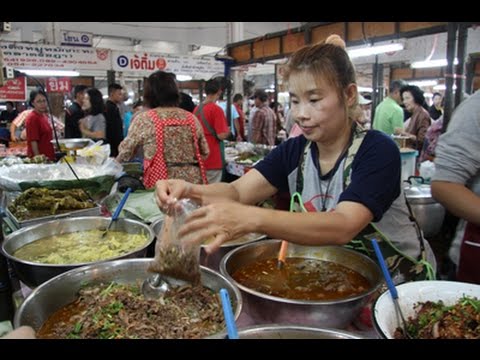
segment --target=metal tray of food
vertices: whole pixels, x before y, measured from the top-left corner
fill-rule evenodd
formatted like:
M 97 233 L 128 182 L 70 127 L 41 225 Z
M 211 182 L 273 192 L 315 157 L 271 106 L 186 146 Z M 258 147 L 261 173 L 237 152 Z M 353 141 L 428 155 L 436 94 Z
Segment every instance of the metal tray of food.
M 102 212 L 101 209 L 103 208 L 97 202 L 95 207 L 86 209 L 74 210 L 67 212 L 52 215 L 33 218 L 25 220 L 20 220 L 12 214 L 8 207 L 11 203 L 20 193 L 4 192 L 4 198 L 2 202 L 4 204 L 5 212 L 8 217 L 13 225 L 17 229 L 10 229 L 13 231 L 33 225 L 53 220 L 70 217 L 93 216 L 100 216 Z

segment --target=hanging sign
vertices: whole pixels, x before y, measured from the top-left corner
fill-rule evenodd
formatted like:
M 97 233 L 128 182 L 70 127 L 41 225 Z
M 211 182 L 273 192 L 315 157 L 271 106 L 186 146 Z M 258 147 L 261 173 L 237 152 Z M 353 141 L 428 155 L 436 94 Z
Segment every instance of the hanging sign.
M 46 79 L 46 88 L 47 92 L 62 93 L 68 93 L 72 90 L 71 83 L 71 79 L 67 77 L 58 78 L 56 77 L 50 77 Z
M 179 75 L 190 75 L 194 79 L 209 79 L 213 76 L 224 72 L 224 64 L 220 61 L 215 60 L 213 57 L 206 57 L 183 55 L 142 52 L 130 52 L 112 51 L 112 69 L 116 71 L 125 72 L 139 72 L 148 75 L 155 71 L 161 70 Z
M 93 35 L 92 33 L 88 33 L 68 31 L 61 31 L 60 33 L 61 41 L 61 45 L 78 46 L 92 47 L 93 45 Z
M 27 88 L 26 77 L 19 77 L 19 78 L 7 80 L 5 81 L 4 86 L 0 87 L 0 101 L 3 102 L 10 101 L 17 102 L 21 102 L 26 101 L 27 97 Z
M 82 47 L 42 45 L 24 43 L 0 42 L 0 49 L 3 53 L 4 59 L 4 66 L 9 66 L 15 69 L 44 69 L 67 70 L 111 70 L 111 51 L 106 49 L 102 49 Z

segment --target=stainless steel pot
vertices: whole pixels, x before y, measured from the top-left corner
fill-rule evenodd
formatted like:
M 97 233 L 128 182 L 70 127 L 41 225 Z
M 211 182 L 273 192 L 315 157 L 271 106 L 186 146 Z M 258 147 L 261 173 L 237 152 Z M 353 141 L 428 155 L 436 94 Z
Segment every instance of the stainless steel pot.
M 267 236 L 253 233 L 246 235 L 240 239 L 233 240 L 227 243 L 222 244 L 219 250 L 212 254 L 207 255 L 202 245 L 200 256 L 200 263 L 216 271 L 219 271 L 219 266 L 222 259 L 225 255 L 233 249 L 245 244 L 254 242 L 265 238 Z M 156 237 L 160 233 L 163 223 L 163 218 L 153 222 L 150 226 Z
M 221 262 L 220 269 L 222 274 L 242 291 L 245 312 L 250 316 L 255 323 L 295 323 L 305 325 L 339 328 L 343 328 L 350 324 L 367 302 L 371 294 L 375 292 L 381 284 L 383 279 L 379 267 L 369 258 L 357 252 L 338 246 L 302 246 L 289 244 L 287 257 L 298 257 L 318 259 L 338 263 L 358 272 L 369 280 L 371 286 L 368 291 L 360 295 L 338 300 L 324 301 L 317 301 L 286 299 L 261 293 L 236 282 L 231 275 L 237 270 L 253 262 L 278 256 L 282 240 L 265 240 L 248 244 L 233 250 L 226 255 Z
M 14 328 L 24 325 L 32 326 L 37 332 L 43 324 L 55 311 L 77 299 L 79 289 L 87 284 L 109 283 L 113 281 L 124 284 L 129 283 L 141 283 L 152 274 L 146 271 L 152 259 L 126 259 L 93 264 L 66 272 L 44 283 L 37 288 L 27 297 L 18 310 L 14 318 Z M 220 274 L 201 266 L 201 283 L 217 293 L 222 288 L 226 288 L 229 293 L 233 306 L 235 316 L 237 320 L 242 308 L 242 297 L 240 292 L 233 284 Z
M 445 208 L 432 197 L 431 192 L 431 186 L 428 184 L 424 184 L 424 180 L 422 177 L 412 176 L 407 179 L 407 185 L 404 189 L 405 195 L 411 207 L 414 216 L 423 232 L 425 237 L 430 237 L 436 235 L 441 229 L 445 214 Z M 412 179 L 418 179 L 422 184 L 416 184 L 412 183 Z
M 361 336 L 350 332 L 334 329 L 311 327 L 296 325 L 290 325 L 273 324 L 271 325 L 261 325 L 242 328 L 238 329 L 238 334 L 240 339 L 365 339 Z M 207 339 L 227 339 L 226 331 L 209 337 Z
M 43 264 L 26 261 L 13 256 L 13 253 L 22 246 L 48 236 L 95 229 L 105 229 L 111 218 L 101 217 L 78 217 L 57 220 L 35 225 L 21 229 L 7 236 L 2 246 L 2 251 L 10 260 L 19 279 L 28 286 L 33 288 L 54 277 L 68 270 L 93 263 L 94 262 L 74 264 Z M 97 262 L 127 258 L 137 258 L 145 256 L 148 245 L 153 242 L 154 238 L 152 230 L 146 225 L 137 221 L 125 219 L 119 219 L 111 225 L 111 230 L 123 231 L 127 233 L 136 234 L 143 233 L 147 235 L 148 239 L 144 246 L 136 250 L 120 256 L 103 260 Z

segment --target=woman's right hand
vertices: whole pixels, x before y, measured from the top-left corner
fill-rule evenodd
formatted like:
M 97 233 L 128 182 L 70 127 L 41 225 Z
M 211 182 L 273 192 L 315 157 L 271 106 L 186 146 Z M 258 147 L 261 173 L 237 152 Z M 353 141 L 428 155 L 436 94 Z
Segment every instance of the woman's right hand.
M 156 182 L 155 189 L 155 198 L 157 205 L 162 212 L 166 212 L 168 210 L 169 206 L 176 202 L 179 199 L 188 197 L 192 184 L 187 182 L 183 180 L 160 180 Z

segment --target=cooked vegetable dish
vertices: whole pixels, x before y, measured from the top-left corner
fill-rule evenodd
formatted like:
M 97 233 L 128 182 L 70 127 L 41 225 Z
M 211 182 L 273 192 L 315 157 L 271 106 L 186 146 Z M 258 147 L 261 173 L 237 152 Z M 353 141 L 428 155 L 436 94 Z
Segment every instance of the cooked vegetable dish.
M 134 234 L 118 231 L 108 231 L 106 236 L 102 237 L 103 231 L 99 230 L 88 230 L 46 237 L 27 244 L 16 250 L 13 255 L 19 259 L 37 263 L 48 264 L 75 264 L 98 261 L 120 256 L 141 248 L 145 245 L 148 240 L 147 234 Z
M 209 289 L 202 286 L 193 287 L 189 285 L 173 288 L 160 299 L 145 299 L 137 285 L 112 283 L 89 286 L 79 291 L 79 298 L 74 302 L 62 308 L 49 317 L 37 333 L 38 338 L 69 339 L 126 339 L 202 338 L 224 330 L 225 325 L 223 319 L 222 308 L 217 295 Z
M 24 192 L 14 200 L 12 204 L 8 207 L 12 214 L 20 221 L 69 212 L 76 210 L 86 209 L 95 207 L 97 205 L 89 199 L 85 191 L 81 189 L 59 190 L 52 190 L 44 188 L 30 188 Z
M 421 339 L 480 339 L 480 299 L 464 296 L 451 306 L 447 306 L 441 301 L 434 302 L 428 301 L 415 304 L 416 316 L 410 317 L 407 321 L 407 330 L 411 337 Z M 397 328 L 393 336 L 397 339 L 405 339 L 401 328 Z

